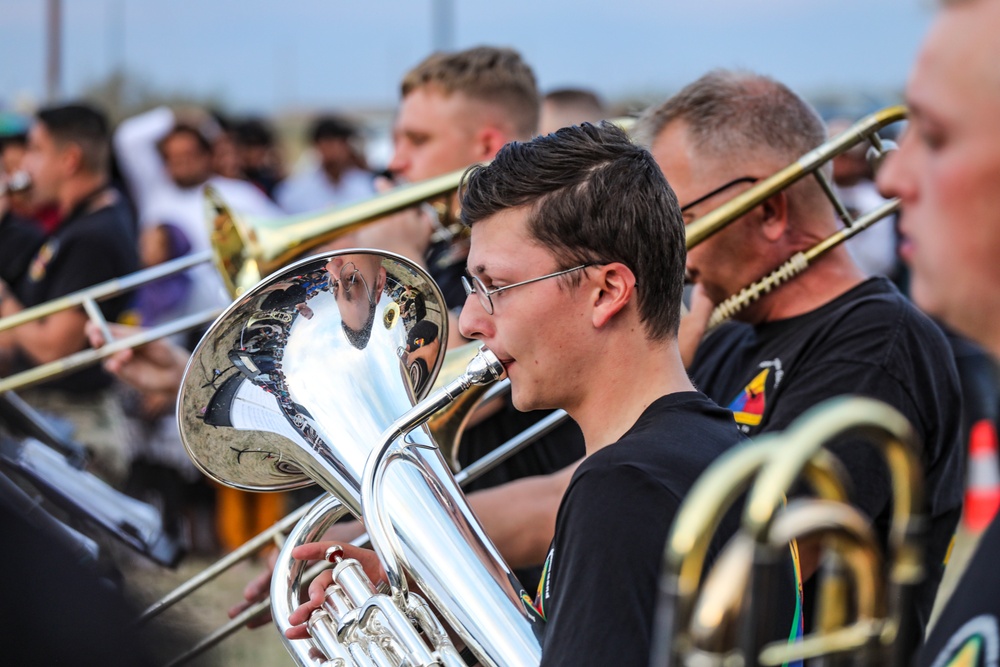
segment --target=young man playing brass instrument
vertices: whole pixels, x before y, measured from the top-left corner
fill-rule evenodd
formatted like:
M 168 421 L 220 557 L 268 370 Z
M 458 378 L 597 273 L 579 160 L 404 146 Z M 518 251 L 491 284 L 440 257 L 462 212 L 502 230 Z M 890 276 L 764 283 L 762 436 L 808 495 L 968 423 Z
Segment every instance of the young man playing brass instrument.
M 607 125 L 565 128 L 553 134 L 504 147 L 489 166 L 473 168 L 464 191 L 462 216 L 472 230 L 465 301 L 460 320 L 463 335 L 482 342 L 502 360 L 511 383 L 514 406 L 521 410 L 564 408 L 583 430 L 587 452 L 563 496 L 535 607 L 547 618 L 542 665 L 647 665 L 656 585 L 664 542 L 677 508 L 695 479 L 717 456 L 742 439 L 731 416 L 693 388 L 681 361 L 677 341 L 685 252 L 683 224 L 675 197 L 649 153 L 633 144 L 620 129 Z M 302 624 L 321 599 L 327 578 L 320 578 L 310 588 L 312 600 L 294 613 L 290 621 Z M 321 559 L 330 542 L 300 546 L 296 558 Z M 380 568 L 367 551 L 347 548 L 347 556 L 362 558 L 373 578 L 381 576 Z M 305 626 L 297 626 L 289 636 L 305 637 Z

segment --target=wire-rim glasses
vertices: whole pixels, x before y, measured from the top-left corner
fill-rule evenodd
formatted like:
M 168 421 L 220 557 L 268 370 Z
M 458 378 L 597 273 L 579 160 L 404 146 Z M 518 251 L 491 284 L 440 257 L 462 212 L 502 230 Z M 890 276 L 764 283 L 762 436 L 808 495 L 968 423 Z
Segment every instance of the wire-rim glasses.
M 467 296 L 476 294 L 481 305 L 487 314 L 492 315 L 494 311 L 492 295 L 517 287 L 578 271 L 596 265 L 593 263 L 588 263 L 516 283 L 496 288 L 487 288 L 478 276 L 462 276 L 461 280 Z
M 704 202 L 734 186 L 743 183 L 756 183 L 759 179 L 755 177 L 745 176 L 733 180 L 690 202 L 679 209 L 683 213 L 695 206 Z
M 339 283 L 344 292 L 345 296 L 350 300 L 350 294 L 357 282 L 359 275 L 365 289 L 369 305 L 374 305 L 374 303 L 370 289 L 364 276 L 356 266 L 354 262 L 346 262 L 341 270 L 339 277 Z

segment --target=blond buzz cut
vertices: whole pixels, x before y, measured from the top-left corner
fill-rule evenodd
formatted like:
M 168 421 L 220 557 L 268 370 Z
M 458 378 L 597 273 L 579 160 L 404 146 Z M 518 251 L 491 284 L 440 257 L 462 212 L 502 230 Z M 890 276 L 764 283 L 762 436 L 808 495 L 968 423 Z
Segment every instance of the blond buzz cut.
M 502 111 L 519 139 L 529 139 L 536 133 L 539 119 L 540 97 L 534 73 L 517 51 L 507 48 L 482 46 L 456 52 L 438 52 L 429 56 L 406 74 L 401 85 L 401 97 L 405 97 L 417 89 L 433 87 L 448 95 L 459 93 L 472 100 L 492 106 Z

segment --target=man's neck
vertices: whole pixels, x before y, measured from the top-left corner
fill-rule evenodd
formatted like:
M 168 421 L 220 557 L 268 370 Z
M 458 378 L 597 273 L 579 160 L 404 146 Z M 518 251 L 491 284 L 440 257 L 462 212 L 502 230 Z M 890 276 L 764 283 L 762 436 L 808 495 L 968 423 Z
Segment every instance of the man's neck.
M 328 181 L 335 186 L 339 185 L 343 177 L 343 175 L 346 170 L 335 164 L 329 165 L 322 165 L 322 169 L 325 176 Z
M 79 174 L 71 179 L 66 181 L 60 189 L 58 196 L 58 210 L 60 218 L 65 218 L 83 201 L 107 184 L 107 179 L 104 175 L 90 174 Z
M 657 399 L 668 394 L 694 390 L 678 354 L 676 340 L 656 342 L 643 340 L 632 345 L 631 349 L 624 349 L 620 346 L 608 346 L 608 352 L 595 359 L 586 392 L 577 405 L 567 407 L 567 411 L 578 424 L 583 432 L 588 455 L 615 442 L 632 427 L 646 409 Z
M 761 299 L 757 304 L 747 309 L 745 320 L 758 324 L 786 319 L 811 312 L 827 304 L 857 286 L 865 280 L 865 276 L 849 256 L 846 249 L 841 246 L 818 260 L 803 272 Z

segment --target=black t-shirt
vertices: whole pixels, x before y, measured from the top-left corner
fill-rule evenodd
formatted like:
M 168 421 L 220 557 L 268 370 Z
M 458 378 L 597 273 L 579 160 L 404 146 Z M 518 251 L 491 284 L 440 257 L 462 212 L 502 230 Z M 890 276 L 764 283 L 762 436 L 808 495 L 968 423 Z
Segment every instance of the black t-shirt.
M 689 371 L 698 389 L 732 411 L 742 431 L 749 435 L 783 430 L 806 410 L 834 396 L 853 394 L 879 399 L 897 409 L 913 424 L 923 444 L 927 507 L 931 522 L 928 549 L 928 581 L 918 594 L 917 609 L 920 625 L 925 628 L 961 507 L 963 450 L 959 444 L 961 396 L 954 363 L 948 343 L 939 328 L 905 299 L 888 280 L 874 277 L 808 314 L 754 326 L 729 322 L 702 342 Z M 852 477 L 855 504 L 871 516 L 884 543 L 890 521 L 891 491 L 887 468 L 873 446 L 857 441 L 836 442 L 831 448 L 842 460 Z
M 0 278 L 9 284 L 15 282 L 26 270 L 29 262 L 44 240 L 44 234 L 39 224 L 29 220 L 22 219 L 9 212 L 0 217 Z
M 137 270 L 138 264 L 136 241 L 127 203 L 115 190 L 103 190 L 81 202 L 67 217 L 36 252 L 24 274 L 12 287 L 21 303 L 27 308 Z M 46 384 L 46 386 L 74 392 L 92 391 L 110 385 L 111 379 L 99 366 L 93 366 Z M 101 301 L 101 309 L 108 321 L 114 321 L 128 305 L 128 295 Z M 31 361 L 22 357 L 21 366 L 30 367 Z
M 633 665 L 645 667 L 648 663 L 655 603 L 665 542 L 679 506 L 698 476 L 721 454 L 742 439 L 729 412 L 720 408 L 697 391 L 666 395 L 650 405 L 632 428 L 617 441 L 586 458 L 576 471 L 563 498 L 557 518 L 556 529 L 536 603 L 547 621 L 541 665 Z M 713 541 L 712 556 L 738 526 L 738 513 L 728 513 Z
M 955 590 L 930 633 L 925 644 L 917 656 L 916 664 L 920 667 L 985 667 L 996 665 L 1000 647 L 1000 577 L 996 576 L 997 561 L 1000 557 L 1000 520 L 995 518 L 983 534 L 975 552 Z

